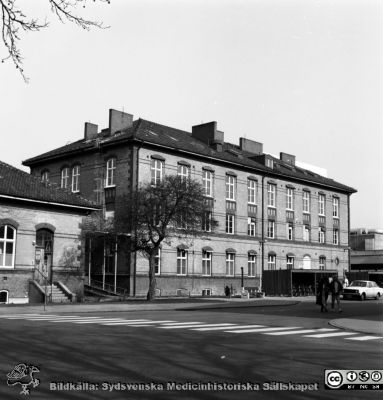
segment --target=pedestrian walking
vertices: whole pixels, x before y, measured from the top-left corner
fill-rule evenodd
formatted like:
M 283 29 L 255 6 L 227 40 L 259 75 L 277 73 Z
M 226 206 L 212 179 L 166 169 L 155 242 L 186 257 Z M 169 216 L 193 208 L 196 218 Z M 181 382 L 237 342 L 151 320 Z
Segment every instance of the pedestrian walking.
M 347 287 L 349 284 L 349 282 L 346 276 L 345 276 L 343 284 L 343 287 Z
M 229 297 L 230 295 L 230 289 L 226 284 L 225 289 L 225 293 L 226 297 Z
M 329 283 L 329 279 L 326 277 L 322 277 L 318 285 L 317 302 L 321 307 L 321 312 L 328 312 L 327 305 L 327 301 L 330 289 Z
M 339 313 L 343 311 L 342 310 L 340 306 L 340 296 L 343 290 L 343 287 L 337 276 L 334 276 L 330 286 L 331 298 L 332 296 L 331 303 L 331 309 L 334 310 L 335 302 L 337 303 L 337 310 Z

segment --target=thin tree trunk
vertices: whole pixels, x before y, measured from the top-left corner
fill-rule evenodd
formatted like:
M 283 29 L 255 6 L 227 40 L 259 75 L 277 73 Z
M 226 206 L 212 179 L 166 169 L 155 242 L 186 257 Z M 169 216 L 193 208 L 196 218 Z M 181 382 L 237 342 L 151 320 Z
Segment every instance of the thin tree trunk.
M 149 287 L 147 295 L 147 301 L 151 301 L 155 299 L 156 286 L 155 271 L 155 253 L 154 251 L 151 255 L 150 253 L 149 262 Z

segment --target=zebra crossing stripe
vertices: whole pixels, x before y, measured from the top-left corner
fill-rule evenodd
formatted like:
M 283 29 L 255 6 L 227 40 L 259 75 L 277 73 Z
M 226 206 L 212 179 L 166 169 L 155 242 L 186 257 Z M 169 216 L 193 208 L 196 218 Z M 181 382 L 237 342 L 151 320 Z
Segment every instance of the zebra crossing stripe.
M 166 329 L 174 329 L 189 328 L 208 327 L 228 327 L 231 325 L 235 325 L 233 324 L 227 323 L 224 323 L 220 324 L 195 324 L 176 326 L 160 326 L 157 328 Z
M 129 321 L 123 322 L 124 321 L 118 322 L 110 322 L 102 323 L 102 325 L 113 326 L 125 325 L 130 326 L 137 326 L 135 325 L 146 326 L 152 324 L 157 324 L 169 322 L 173 322 L 171 321 L 158 321 L 142 320 L 144 321 L 128 322 Z
M 178 326 L 194 324 L 204 324 L 201 322 L 197 322 L 193 321 L 195 322 L 179 322 L 167 323 L 164 325 L 169 326 Z
M 132 322 L 131 320 L 117 319 L 111 318 L 113 319 L 107 319 L 101 318 L 97 320 L 79 320 L 69 321 L 72 322 L 80 324 L 89 324 L 111 323 L 115 322 L 116 323 L 121 323 Z M 146 323 L 146 320 L 133 320 L 134 322 L 132 323 L 136 324 L 140 323 L 141 324 Z
M 316 334 L 312 335 L 304 335 L 304 337 L 321 338 L 333 337 L 342 336 L 346 336 L 355 335 L 358 333 L 354 332 L 337 332 L 333 333 Z
M 372 340 L 383 339 L 383 337 L 381 336 L 373 336 L 365 335 L 367 336 L 353 337 L 349 337 L 344 339 L 350 340 L 361 341 Z
M 238 325 L 232 325 L 234 326 L 214 327 L 193 328 L 190 330 L 201 331 L 215 331 L 229 329 L 233 329 L 242 328 L 240 329 L 249 328 L 257 328 L 264 327 L 264 325 L 246 325 L 242 326 Z
M 320 329 L 307 329 L 292 331 L 272 332 L 267 332 L 262 334 L 269 335 L 279 336 L 286 335 L 301 334 L 305 333 L 320 332 L 324 332 L 335 331 L 338 329 L 333 329 L 324 328 Z
M 224 332 L 235 333 L 243 333 L 262 332 L 275 331 L 290 330 L 294 329 L 298 329 L 301 327 L 275 327 L 271 328 L 265 328 L 247 329 L 241 329 L 226 331 Z

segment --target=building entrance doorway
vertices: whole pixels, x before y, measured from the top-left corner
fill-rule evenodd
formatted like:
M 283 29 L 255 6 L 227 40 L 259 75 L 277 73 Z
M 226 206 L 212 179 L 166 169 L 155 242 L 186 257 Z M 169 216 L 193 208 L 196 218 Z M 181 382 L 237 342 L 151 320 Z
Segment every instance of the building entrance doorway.
M 36 278 L 40 281 L 44 280 L 43 276 L 46 277 L 48 282 L 51 283 L 52 275 L 53 244 L 53 232 L 47 229 L 41 229 L 36 232 L 36 238 L 35 261 L 35 265 L 39 272 L 40 272 Z

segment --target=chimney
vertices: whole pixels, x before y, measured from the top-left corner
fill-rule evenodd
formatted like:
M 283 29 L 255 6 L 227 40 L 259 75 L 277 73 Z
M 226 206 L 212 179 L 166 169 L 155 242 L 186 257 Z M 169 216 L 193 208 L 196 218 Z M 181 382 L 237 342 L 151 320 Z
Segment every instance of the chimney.
M 96 138 L 97 137 L 98 129 L 98 125 L 89 122 L 85 122 L 84 133 L 84 139 L 87 140 L 92 140 Z
M 263 152 L 263 144 L 252 140 L 241 137 L 240 140 L 240 150 L 248 152 L 257 155 L 261 155 Z
M 109 127 L 110 135 L 112 136 L 116 134 L 117 132 L 130 128 L 133 124 L 133 115 L 123 112 L 112 109 L 110 109 L 109 112 Z
M 217 121 L 213 121 L 208 123 L 192 126 L 192 137 L 203 142 L 207 144 L 217 151 L 222 151 L 222 148 L 224 140 L 224 132 L 217 130 Z
M 295 165 L 295 158 L 297 158 L 293 155 L 281 152 L 280 153 L 280 160 L 292 165 Z

